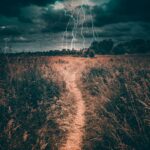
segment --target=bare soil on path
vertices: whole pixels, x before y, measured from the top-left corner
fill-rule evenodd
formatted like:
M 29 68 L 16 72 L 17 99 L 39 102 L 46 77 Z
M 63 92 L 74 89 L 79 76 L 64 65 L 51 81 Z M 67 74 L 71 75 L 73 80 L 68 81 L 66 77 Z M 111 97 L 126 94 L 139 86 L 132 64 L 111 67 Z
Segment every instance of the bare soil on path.
M 73 121 L 70 125 L 70 126 L 65 143 L 64 142 L 60 149 L 61 150 L 81 150 L 82 148 L 82 140 L 84 135 L 85 117 L 84 112 L 85 114 L 85 106 L 83 98 L 80 90 L 78 87 L 79 80 L 81 76 L 82 71 L 84 68 L 84 61 L 79 61 L 75 59 L 74 58 L 73 63 L 71 58 L 70 58 L 63 60 L 63 58 L 60 58 L 59 63 L 56 63 L 55 66 L 56 70 L 60 73 L 66 83 L 67 88 L 68 90 L 73 96 L 75 100 L 76 104 L 76 113 L 73 119 Z

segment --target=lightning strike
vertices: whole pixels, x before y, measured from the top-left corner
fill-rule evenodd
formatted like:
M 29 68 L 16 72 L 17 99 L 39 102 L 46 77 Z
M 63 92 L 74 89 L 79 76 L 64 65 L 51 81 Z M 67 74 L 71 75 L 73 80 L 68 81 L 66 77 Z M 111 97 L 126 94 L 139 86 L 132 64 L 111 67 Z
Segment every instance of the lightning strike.
M 88 10 L 90 15 L 90 19 L 92 32 L 89 28 L 87 24 L 87 19 L 88 19 L 86 15 L 85 5 L 89 6 L 88 4 L 88 0 L 82 0 L 81 4 L 80 6 L 76 6 L 75 3 L 75 1 L 71 0 L 69 4 L 64 6 L 65 10 L 64 11 L 65 16 L 67 17 L 69 16 L 70 18 L 66 26 L 65 32 L 63 33 L 62 44 L 62 48 L 65 48 L 66 50 L 70 48 L 71 50 L 76 49 L 76 41 L 80 39 L 78 38 L 81 37 L 82 39 L 82 48 L 84 49 L 86 48 L 85 44 L 86 42 L 85 33 L 86 29 L 85 31 L 86 28 L 89 33 L 93 32 L 92 33 L 92 37 L 93 36 L 91 43 L 94 40 L 96 40 L 96 35 L 94 27 L 93 17 L 91 8 Z M 70 46 L 68 46 L 68 36 L 71 36 L 72 37 L 70 42 Z M 70 28 L 72 28 L 71 31 L 71 33 L 70 32 Z

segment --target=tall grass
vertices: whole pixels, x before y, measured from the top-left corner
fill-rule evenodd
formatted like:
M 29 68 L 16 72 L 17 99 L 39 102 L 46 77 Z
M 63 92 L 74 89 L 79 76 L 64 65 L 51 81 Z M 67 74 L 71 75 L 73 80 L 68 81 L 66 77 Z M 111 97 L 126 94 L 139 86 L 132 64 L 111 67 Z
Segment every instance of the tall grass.
M 89 111 L 86 115 L 87 120 L 86 133 L 83 149 L 90 150 L 109 150 L 113 149 L 120 150 L 131 150 L 135 149 L 138 150 L 148 150 L 150 146 L 150 67 L 148 63 L 149 58 L 142 58 L 135 57 L 131 58 L 111 58 L 110 61 L 103 64 L 97 64 L 89 69 L 83 76 L 84 92 L 87 92 L 88 97 L 92 98 L 86 98 L 86 104 Z
M 61 139 L 64 133 L 59 127 L 59 126 L 55 119 L 54 112 L 50 111 L 50 107 L 60 98 L 61 94 L 65 87 L 60 83 L 56 81 L 57 76 L 55 76 L 52 68 L 48 68 L 52 71 L 49 74 L 49 80 L 46 80 L 41 73 L 40 67 L 48 65 L 45 60 L 41 58 L 25 58 L 17 59 L 11 58 L 7 59 L 3 58 L 0 63 L 0 72 L 1 70 L 0 79 L 1 85 L 0 89 L 1 93 L 0 102 L 0 149 L 5 150 L 39 150 L 37 149 L 43 150 L 58 149 Z

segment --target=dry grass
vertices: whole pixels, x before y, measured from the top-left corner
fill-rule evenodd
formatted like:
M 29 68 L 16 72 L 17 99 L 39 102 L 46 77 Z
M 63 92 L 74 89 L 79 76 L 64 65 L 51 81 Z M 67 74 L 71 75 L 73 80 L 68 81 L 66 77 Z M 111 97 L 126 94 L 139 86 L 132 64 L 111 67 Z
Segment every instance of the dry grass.
M 47 57 L 36 57 L 6 58 L 2 57 L 0 64 L 0 93 L 1 91 L 0 98 L 0 149 L 7 150 L 9 149 L 14 150 L 39 150 L 37 149 L 44 150 L 48 149 L 57 150 L 63 142 L 67 133 L 67 130 L 64 125 L 61 125 L 70 114 L 75 112 L 75 108 L 71 105 L 73 102 L 72 96 L 68 94 L 65 83 L 57 73 L 53 67 L 54 62 L 53 62 Z
M 7 58 L 1 57 L 0 66 L 0 149 L 7 150 L 52 150 L 58 150 L 66 142 L 68 135 L 74 133 L 72 126 L 73 122 L 78 120 L 77 113 L 82 100 L 84 100 L 85 112 L 81 118 L 85 118 L 85 132 L 84 136 L 83 149 L 88 150 L 109 150 L 113 149 L 120 150 L 135 150 L 147 150 L 150 146 L 150 89 L 150 60 L 149 56 L 100 56 L 92 59 L 88 58 L 71 57 L 17 57 Z M 75 131 L 78 132 L 83 129 L 80 129 Z M 82 70 L 83 71 L 82 78 L 81 75 Z M 80 101 L 78 97 L 82 97 Z
M 87 122 L 86 123 L 86 133 L 84 141 L 84 145 L 83 149 L 90 150 L 101 150 L 99 149 L 108 150 L 112 149 L 121 150 L 119 149 L 126 150 L 132 149 L 143 150 L 148 150 L 150 146 L 150 141 L 149 143 L 150 135 L 150 84 L 150 66 L 148 62 L 150 62 L 149 57 L 130 56 L 126 57 L 111 57 L 107 56 L 105 60 L 99 59 L 93 63 L 87 62 L 87 68 L 83 74 L 83 79 L 82 92 L 85 97 L 85 101 L 87 110 L 86 115 Z

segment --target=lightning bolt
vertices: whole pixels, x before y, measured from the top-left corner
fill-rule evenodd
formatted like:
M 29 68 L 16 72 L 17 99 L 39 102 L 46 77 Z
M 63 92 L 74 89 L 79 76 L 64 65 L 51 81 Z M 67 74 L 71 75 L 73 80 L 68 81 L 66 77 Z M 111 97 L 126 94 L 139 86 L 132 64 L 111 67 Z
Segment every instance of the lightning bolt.
M 5 38 L 4 40 L 5 44 L 4 49 L 4 53 L 7 53 L 8 49 L 8 46 L 9 38 Z
M 83 2 L 82 0 L 81 11 L 82 9 L 83 18 L 81 31 L 81 35 L 83 40 L 83 47 L 85 50 L 85 39 L 83 31 L 84 29 L 84 24 L 86 19 L 85 12 L 83 6 Z
M 89 29 L 89 26 L 86 21 L 88 19 L 86 15 L 86 11 L 84 7 L 86 4 L 88 7 L 88 0 L 82 0 L 82 1 L 80 6 L 75 8 L 73 6 L 73 2 L 76 2 L 72 0 L 70 4 L 66 6 L 65 13 L 66 18 L 68 15 L 70 18 L 66 26 L 66 29 L 64 33 L 63 32 L 62 44 L 62 48 L 66 47 L 65 48 L 67 51 L 68 47 L 68 35 L 70 35 L 69 26 L 71 26 L 72 27 L 71 36 L 72 37 L 70 45 L 70 49 L 76 49 L 76 40 L 79 32 L 82 39 L 82 46 L 85 50 L 86 45 L 85 47 L 86 40 L 85 35 L 85 31 L 89 32 L 90 34 L 92 31 L 92 38 L 91 42 L 97 39 L 95 30 L 93 18 L 91 6 L 90 9 L 87 11 L 89 11 L 90 17 L 91 26 Z M 64 44 L 64 40 L 65 42 L 65 47 Z M 88 30 L 85 30 L 86 29 Z

